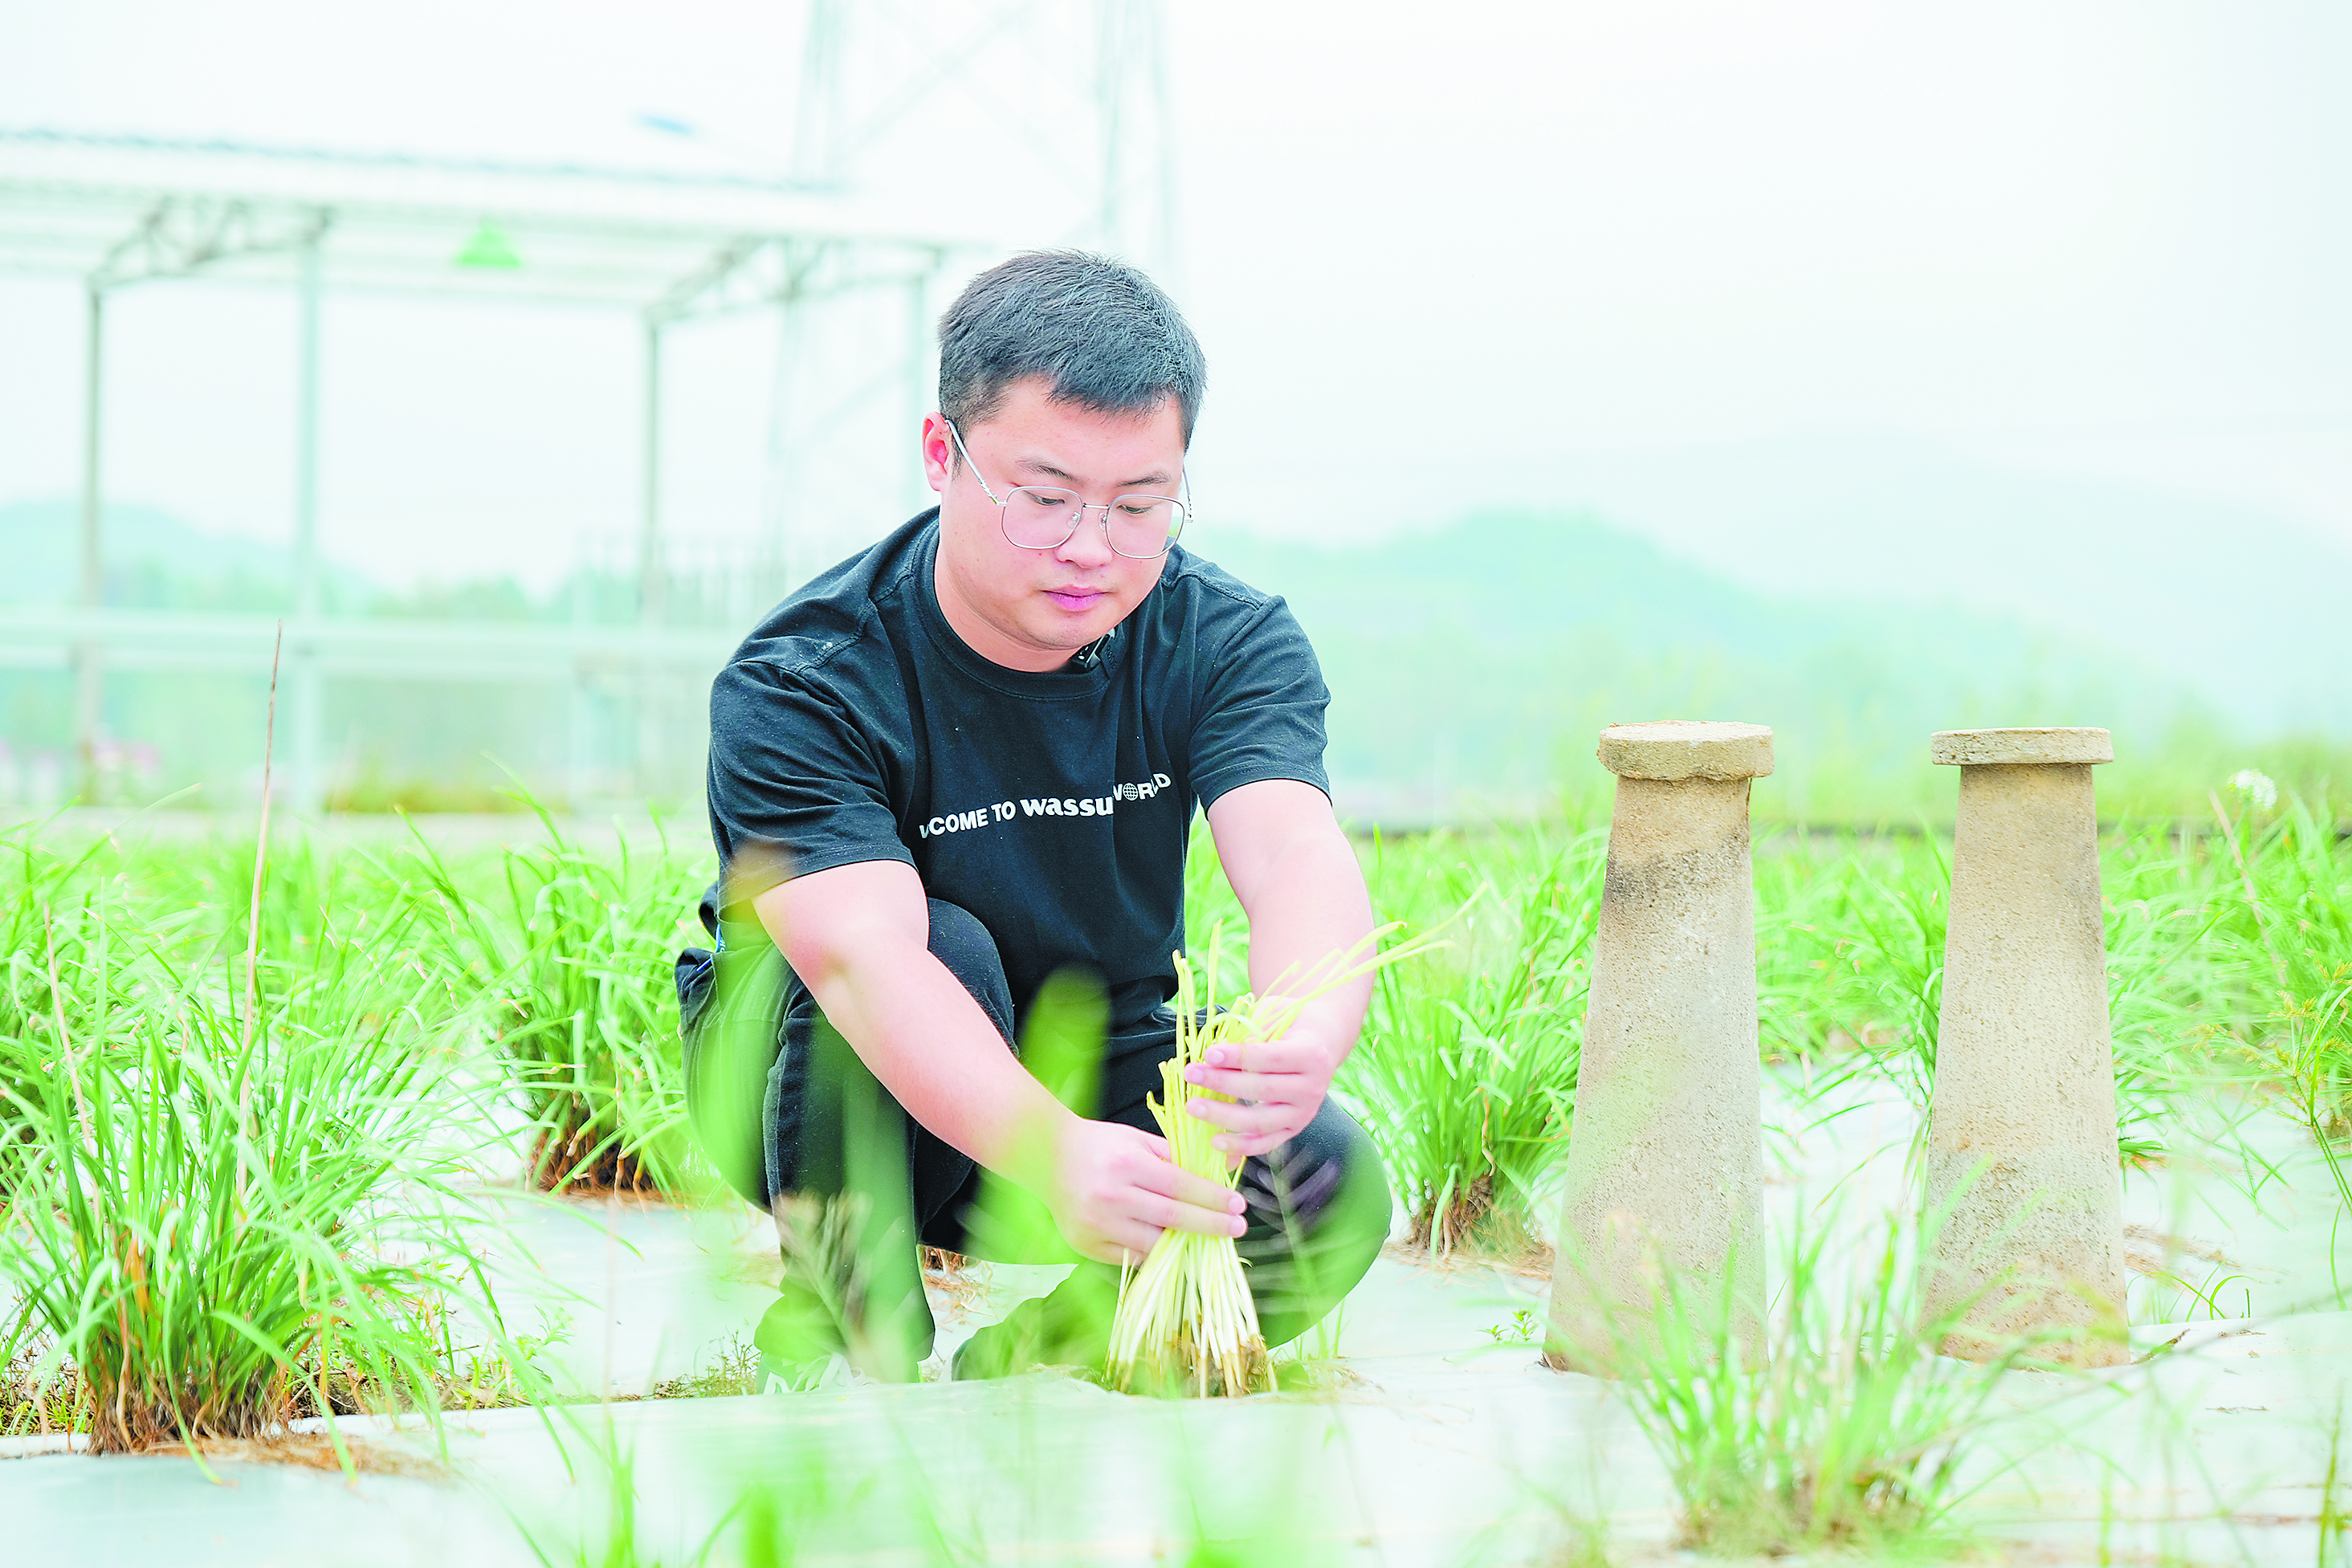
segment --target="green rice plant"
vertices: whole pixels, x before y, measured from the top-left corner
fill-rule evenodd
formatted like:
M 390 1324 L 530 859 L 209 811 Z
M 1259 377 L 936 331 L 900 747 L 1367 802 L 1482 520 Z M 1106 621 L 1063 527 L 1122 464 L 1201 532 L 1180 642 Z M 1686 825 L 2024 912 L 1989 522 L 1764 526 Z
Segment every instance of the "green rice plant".
M 2128 1305 L 2128 1321 L 2135 1324 L 2165 1324 L 2253 1317 L 2252 1285 L 2249 1275 L 2218 1264 L 2193 1281 L 2187 1270 L 2158 1270 L 2127 1280 L 2127 1295 L 2138 1298 Z
M 439 1364 L 419 1304 L 454 1298 L 495 1328 L 496 1318 L 457 1195 L 428 1155 L 467 1119 L 415 1047 L 418 1030 L 440 1008 L 434 983 L 367 943 L 333 941 L 312 949 L 267 1016 L 243 1015 L 224 966 L 175 966 L 152 949 L 144 956 L 168 982 L 145 988 L 118 1039 L 61 1028 L 37 1048 L 50 1054 L 38 1079 L 0 1090 L 31 1135 L 0 1176 L 0 1267 L 18 1296 L 14 1317 L 0 1323 L 0 1363 L 35 1355 L 45 1376 L 70 1368 L 94 1448 L 104 1453 L 264 1435 L 297 1416 L 385 1408 L 433 1409 Z M 87 976 L 88 994 L 108 995 L 113 976 Z M 101 946 L 75 967 L 108 966 L 114 958 Z
M 79 973 L 86 927 L 79 918 L 66 923 L 64 931 L 51 911 L 55 886 L 70 875 L 70 863 L 37 851 L 28 828 L 16 830 L 5 845 L 8 886 L 0 911 L 0 1174 L 10 1167 L 16 1150 L 33 1137 L 33 1129 L 16 1110 L 16 1097 L 32 1092 L 40 1079 L 45 1054 L 37 1043 L 45 1035 L 54 1048 L 58 1018 L 63 1016 L 79 1022 L 90 1009 L 85 997 L 64 990 L 62 976 Z M 62 938 L 64 965 L 56 962 Z
M 2304 999 L 2285 998 L 2276 1017 L 2277 1031 L 2268 1038 L 2266 1066 L 2289 1114 L 2310 1133 L 2339 1200 L 2330 1229 L 2329 1260 L 2333 1292 L 2339 1309 L 2347 1298 L 2341 1265 L 2343 1227 L 2352 1217 L 2352 1153 L 2338 1147 L 2347 1090 L 2347 1063 L 2352 1063 L 2352 961 L 2347 961 L 2324 978 L 2321 993 Z
M 98 873 L 109 857 L 106 841 L 97 840 L 75 853 L 61 853 L 40 841 L 30 824 L 0 835 L 0 1090 L 31 1094 L 47 1077 L 69 1030 L 85 1051 L 102 1049 L 134 1013 L 136 945 L 117 939 L 124 922 L 126 898 L 108 887 Z M 9 1161 L 12 1149 L 32 1139 L 33 1130 L 8 1099 L 0 1098 L 0 1167 Z
M 64 892 L 104 850 L 104 841 L 95 841 L 76 856 L 62 855 L 38 841 L 29 823 L 0 835 L 0 1038 L 15 1038 L 49 1028 L 60 1009 L 76 1025 L 84 1021 L 89 998 L 57 990 L 66 974 L 79 975 L 79 962 L 100 935 L 99 918 L 87 889 L 79 899 L 69 900 Z
M 1917 1045 L 1923 1025 L 1932 1031 L 1940 972 L 1942 890 L 1949 883 L 1939 845 L 1927 840 L 1870 840 L 1849 835 L 1824 841 L 1802 831 L 1759 838 L 1754 860 L 1757 913 L 1759 1031 L 1766 1058 L 1829 1063 L 1842 1051 L 1860 1051 L 1863 1056 L 1843 1067 L 1873 1066 L 1887 1052 L 1906 1056 Z
M 2352 1558 L 2352 1508 L 2347 1508 L 2342 1495 L 2345 1489 L 2340 1478 L 2345 1417 L 2342 1393 L 2329 1425 L 2326 1466 L 2321 1487 L 2321 1508 L 2317 1521 L 2315 1568 L 2339 1568 Z
M 1148 1385 L 1191 1386 L 1202 1397 L 1214 1390 L 1230 1397 L 1273 1390 L 1275 1377 L 1251 1292 L 1233 1238 L 1165 1229 L 1138 1270 L 1122 1272 L 1107 1367 L 1108 1385 L 1124 1390 L 1141 1374 Z M 1232 1189 L 1241 1167 L 1213 1146 L 1215 1125 L 1188 1113 L 1188 1101 L 1230 1097 L 1186 1083 L 1183 1071 L 1205 1061 L 1205 1048 L 1217 1041 L 1278 1036 L 1304 1001 L 1276 1010 L 1244 998 L 1234 1009 L 1203 1013 L 1202 997 L 1217 995 L 1221 946 L 1213 932 L 1202 984 L 1196 990 L 1193 968 L 1181 954 L 1175 956 L 1177 1050 L 1161 1066 L 1161 1096 L 1147 1101 L 1178 1167 Z
M 1818 1092 L 1860 1071 L 1878 1074 L 1896 1085 L 1923 1117 L 1932 1094 L 1941 995 L 1950 865 L 1939 841 L 1925 840 L 1892 852 L 1853 843 L 1825 871 L 1808 879 L 1801 893 L 1759 920 L 1767 952 L 1796 946 L 1819 955 L 1805 960 L 1811 984 L 1774 972 L 1775 965 L 1759 963 L 1760 1009 L 1767 1036 L 1786 1035 L 1786 1018 L 1803 1011 L 1823 1021 L 1819 1045 L 1827 1046 L 1832 1030 L 1851 1042 L 1853 1056 L 1817 1082 Z M 1801 932 L 1813 941 L 1794 945 L 1785 938 Z M 1790 1041 L 1806 1050 L 1815 1041 Z
M 2333 818 L 2309 801 L 2289 795 L 2270 810 L 2252 800 L 2233 815 L 2215 796 L 2214 802 L 2222 856 L 2216 864 L 2217 935 L 2234 939 L 2248 963 L 2247 983 L 2262 996 L 2276 988 L 2308 996 L 2321 977 L 2352 948 L 2352 843 L 2340 836 Z
M 1565 1148 L 1578 1074 L 1590 955 L 1605 869 L 1605 837 L 1584 831 L 1559 843 L 1536 834 L 1509 841 L 1485 867 L 1423 863 L 1421 878 L 1389 879 L 1386 857 L 1375 862 L 1373 885 L 1381 916 L 1437 905 L 1420 930 L 1444 929 L 1450 944 L 1381 970 L 1361 1040 L 1335 1079 L 1335 1088 L 1358 1108 L 1411 1220 L 1410 1243 L 1444 1256 L 1459 1249 L 1519 1254 L 1536 1244 L 1532 1198 L 1537 1183 Z M 1452 859 L 1454 846 L 1442 841 L 1423 853 Z
M 673 964 L 681 942 L 702 938 L 685 920 L 706 877 L 667 847 L 645 856 L 623 842 L 610 858 L 569 841 L 542 810 L 547 842 L 510 847 L 501 856 L 497 894 L 481 899 L 465 891 L 441 859 L 426 849 L 412 862 L 418 875 L 410 892 L 440 927 L 439 956 L 476 998 L 475 1015 L 502 1057 L 515 1095 L 534 1128 L 529 1164 L 535 1185 L 552 1190 L 578 1187 L 685 1192 L 692 1183 Z
M 1166 1228 L 1132 1275 L 1123 1270 L 1110 1332 L 1106 1380 L 1114 1388 L 1126 1390 L 1139 1377 L 1148 1387 L 1235 1396 L 1274 1390 L 1275 1374 L 1234 1239 Z M 1279 1038 L 1314 999 L 1371 973 L 1384 971 L 1435 946 L 1426 936 L 1381 952 L 1378 942 L 1394 927 L 1380 927 L 1349 950 L 1278 977 L 1265 998 L 1245 993 L 1226 1008 L 1203 1007 L 1204 998 L 1216 995 L 1223 965 L 1220 930 L 1213 930 L 1199 970 L 1181 954 L 1175 955 L 1177 1050 L 1160 1064 L 1161 1095 L 1147 1100 L 1174 1164 L 1191 1174 L 1232 1188 L 1239 1181 L 1242 1163 L 1214 1147 L 1217 1125 L 1186 1112 L 1188 1101 L 1230 1098 L 1188 1082 L 1183 1075 L 1220 1043 Z M 1276 1188 L 1288 1223 L 1288 1189 L 1276 1176 Z
M 1932 1222 L 1889 1216 L 1875 1245 L 1855 1250 L 1852 1278 L 1840 1279 L 1828 1223 L 1788 1228 L 1781 1282 L 1765 1328 L 1765 1354 L 1758 1359 L 1746 1350 L 1751 1310 L 1737 1297 L 1737 1270 L 1723 1269 L 1720 1286 L 1700 1289 L 1662 1269 L 1654 1311 L 1611 1313 L 1625 1396 L 1668 1470 L 1680 1502 L 1684 1545 L 1736 1556 L 1835 1549 L 1875 1555 L 1932 1554 L 1958 1545 L 1952 1511 L 1987 1475 L 1960 1479 L 1971 1441 L 1995 1416 L 2000 1377 L 2013 1359 L 1979 1365 L 1937 1355 L 1936 1346 L 1956 1325 L 1965 1303 L 1935 1316 L 1925 1312 L 1921 1260 Z
M 69 1366 L 43 1366 L 43 1345 L 35 1343 L 19 1349 L 0 1371 L 0 1437 L 17 1437 L 88 1431 L 87 1405 L 76 1370 Z
M 2165 1160 L 2172 1145 L 2191 1132 L 2216 1138 L 2230 1132 L 2249 1074 L 2239 1052 L 2215 1050 L 2237 1005 L 2216 982 L 2206 889 L 2168 833 L 2159 831 L 2117 834 L 2103 873 L 2110 1018 L 2120 1157 L 2126 1166 L 2146 1166 Z
M 1924 1120 L 1933 1095 L 1949 875 L 1946 847 L 1937 840 L 1901 845 L 1853 845 L 1823 861 L 1802 850 L 1759 860 L 1760 976 L 1766 1053 L 1804 1057 L 1811 1067 L 1807 1090 L 1817 1100 L 1864 1073 L 1895 1084 Z M 2106 953 L 2120 1159 L 2128 1166 L 2158 1162 L 2192 1121 L 2205 1135 L 2226 1132 L 2249 1072 L 2236 1042 L 2247 1034 L 2248 967 L 2233 938 L 2215 928 L 2223 916 L 2213 868 L 2167 827 L 2124 828 L 2109 834 L 2103 847 Z
M 637 1516 L 638 1484 L 633 1447 L 625 1446 L 614 1427 L 607 1406 L 601 1440 L 594 1443 L 591 1451 L 604 1473 L 601 1478 L 592 1473 L 577 1478 L 593 1500 L 583 1502 L 583 1511 L 601 1511 L 602 1520 L 572 1532 L 570 1552 L 544 1543 L 538 1533 L 518 1517 L 524 1541 L 543 1568 L 659 1568 L 665 1559 L 646 1547 Z M 747 1505 L 739 1499 L 694 1553 L 670 1560 L 697 1568 L 710 1562 L 720 1537 Z M 736 1561 L 790 1563 L 792 1557 L 754 1557 L 747 1554 Z
M 2210 941 L 2236 958 L 2250 1038 L 2303 1016 L 2352 978 L 2352 841 L 2339 837 L 2333 821 L 2305 800 L 2290 797 L 2267 814 L 2254 801 L 2232 817 L 2215 797 L 2225 861 L 2215 888 Z M 2310 1056 L 2286 1082 L 2318 1137 L 2338 1140 L 2352 1133 L 2352 1035 L 2324 1030 L 2309 1041 Z
M 264 961 L 263 984 L 270 984 L 273 970 L 299 974 L 301 957 L 337 930 L 366 918 L 386 902 L 382 869 L 361 851 L 328 847 L 300 833 L 278 833 L 268 847 L 266 876 L 257 883 L 253 876 L 257 844 L 251 839 L 217 837 L 163 852 L 148 845 L 118 857 L 119 874 L 136 883 L 148 907 L 180 909 L 184 919 L 173 934 L 184 942 L 228 943 L 241 955 L 249 948 Z

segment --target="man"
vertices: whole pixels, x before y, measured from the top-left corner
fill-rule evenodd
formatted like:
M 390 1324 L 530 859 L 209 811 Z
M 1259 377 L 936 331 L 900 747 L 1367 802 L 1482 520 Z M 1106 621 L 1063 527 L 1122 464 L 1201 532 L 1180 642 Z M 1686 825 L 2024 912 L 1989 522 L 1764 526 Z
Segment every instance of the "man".
M 1196 803 L 1250 924 L 1249 979 L 1260 992 L 1364 941 L 1372 926 L 1364 883 L 1325 791 L 1324 687 L 1310 647 L 1286 608 L 1183 549 L 1184 461 L 1204 385 L 1204 360 L 1172 302 L 1137 269 L 1088 255 L 1024 254 L 976 277 L 941 319 L 940 407 L 921 426 L 921 460 L 940 504 L 793 593 L 742 645 L 713 687 L 709 803 L 724 874 L 704 911 L 724 950 L 776 948 L 789 964 L 778 1023 L 749 1064 L 712 1065 L 708 956 L 680 958 L 694 1117 L 744 1195 L 776 1210 L 787 1253 L 814 1245 L 807 1204 L 858 1185 L 908 1218 L 865 1228 L 856 1290 L 788 1289 L 758 1335 L 766 1364 L 790 1384 L 816 1375 L 842 1350 L 868 1375 L 906 1377 L 932 1343 L 913 1243 L 987 1252 L 973 1230 L 986 1172 L 1036 1200 L 1066 1250 L 997 1241 L 1026 1261 L 1083 1260 L 1068 1284 L 965 1346 L 955 1375 L 996 1375 L 1036 1362 L 1097 1363 L 1118 1265 L 1140 1261 L 1165 1228 L 1239 1237 L 1270 1346 L 1304 1332 L 1362 1277 L 1386 1232 L 1390 1201 L 1369 1140 L 1326 1092 L 1363 1022 L 1369 981 L 1320 996 L 1285 1037 L 1227 1049 L 1192 1078 L 1233 1100 L 1191 1102 L 1244 1167 L 1239 1193 L 1174 1166 L 1144 1104 L 1174 1043 L 1172 952 L 1183 947 L 1184 860 Z M 1091 1103 L 1066 1106 L 1014 1054 L 1042 986 L 1068 966 L 1099 976 L 1109 1016 Z M 896 1354 L 856 1316 L 901 1329 Z

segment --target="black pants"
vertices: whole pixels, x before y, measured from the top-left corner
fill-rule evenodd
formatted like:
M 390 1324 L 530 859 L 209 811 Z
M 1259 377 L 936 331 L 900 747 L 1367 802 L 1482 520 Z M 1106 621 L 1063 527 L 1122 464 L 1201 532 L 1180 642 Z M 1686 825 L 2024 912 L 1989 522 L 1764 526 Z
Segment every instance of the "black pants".
M 771 1207 L 779 1195 L 831 1197 L 872 1186 L 877 1165 L 906 1198 L 877 1239 L 865 1311 L 892 1320 L 917 1358 L 929 1354 L 933 1328 L 914 1265 L 915 1242 L 1010 1263 L 1072 1262 L 1040 1207 L 1024 1224 L 976 1223 L 985 1186 L 994 1205 L 1035 1201 L 985 1179 L 976 1164 L 907 1115 L 823 1015 L 756 926 L 714 963 L 707 954 L 680 955 L 678 979 L 686 1032 L 688 1107 L 716 1163 L 748 1200 Z M 1268 1346 L 1287 1343 L 1320 1320 L 1366 1273 L 1387 1235 L 1391 1201 L 1373 1145 L 1351 1117 L 1328 1097 L 1306 1129 L 1282 1147 L 1246 1160 L 1239 1179 L 1249 1228 L 1238 1242 Z M 1114 1021 L 1103 1049 L 1092 1117 L 1158 1132 L 1145 1098 L 1160 1089 L 1160 1064 L 1174 1052 L 1174 1015 L 1165 1009 L 1141 1020 Z M 975 917 L 955 904 L 929 901 L 929 949 L 975 998 L 1010 1050 L 1017 1050 L 1016 1011 L 994 941 Z M 1118 1275 L 1111 1266 L 1086 1261 L 1050 1301 L 1024 1308 L 1033 1319 L 1042 1313 L 1070 1358 L 1087 1354 Z M 729 988 L 719 965 L 734 966 L 740 982 Z M 764 1069 L 764 1092 L 754 1092 L 751 1076 Z

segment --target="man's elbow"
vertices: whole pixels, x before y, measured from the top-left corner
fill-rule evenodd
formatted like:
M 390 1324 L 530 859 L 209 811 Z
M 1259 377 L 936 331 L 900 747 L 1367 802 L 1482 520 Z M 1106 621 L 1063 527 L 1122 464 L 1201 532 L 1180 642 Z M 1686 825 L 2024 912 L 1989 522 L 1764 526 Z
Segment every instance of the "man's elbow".
M 910 922 L 907 911 L 894 907 L 904 899 L 871 896 L 838 896 L 880 891 L 856 887 L 802 886 L 802 883 L 820 883 L 833 873 L 824 873 L 772 888 L 753 902 L 762 925 L 802 982 L 821 995 L 837 982 L 863 972 L 886 972 L 927 949 L 928 908 L 917 900 L 924 917 L 919 924 Z

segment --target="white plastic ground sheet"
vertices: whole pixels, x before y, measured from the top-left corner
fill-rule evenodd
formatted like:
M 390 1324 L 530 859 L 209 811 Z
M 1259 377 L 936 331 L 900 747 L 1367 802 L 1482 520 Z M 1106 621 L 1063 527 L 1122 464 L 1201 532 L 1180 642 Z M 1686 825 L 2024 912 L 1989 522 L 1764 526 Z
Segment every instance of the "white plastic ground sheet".
M 754 1482 L 797 1563 L 1185 1562 L 1201 1542 L 1233 1542 L 1239 1561 L 1526 1564 L 1594 1538 L 1615 1562 L 1670 1556 L 1675 1526 L 1668 1477 L 1614 1386 L 1541 1368 L 1515 1316 L 1541 1307 L 1539 1277 L 1386 1259 L 1346 1304 L 1339 1330 L 1341 1377 L 1327 1395 L 1155 1403 L 1045 1374 L 993 1384 L 831 1389 L 804 1395 L 570 1406 L 548 1425 L 529 1409 L 452 1417 L 438 1474 L 340 1473 L 278 1465 L 218 1462 L 213 1478 L 183 1456 L 99 1459 L 49 1451 L 0 1463 L 0 1563 L 473 1564 L 602 1562 L 615 1453 L 625 1460 L 642 1563 L 686 1563 Z M 2284 1172 L 2254 1197 L 2219 1173 L 2226 1145 L 2126 1181 L 2135 1259 L 2198 1281 L 2214 1305 L 2142 1279 L 2135 1308 L 2186 1318 L 2251 1307 L 2255 1316 L 2136 1327 L 2139 1364 L 2093 1376 L 2009 1374 L 2000 1420 L 1974 1448 L 1964 1521 L 2020 1562 L 2315 1563 L 2329 1435 L 2352 1378 L 2352 1316 L 2336 1307 L 2327 1258 L 2338 1203 L 2307 1142 L 2282 1122 L 2250 1120 L 2252 1148 Z M 539 1304 L 569 1315 L 571 1335 L 551 1353 L 567 1382 L 634 1393 L 709 1362 L 748 1332 L 766 1302 L 773 1247 L 759 1217 L 619 1204 L 523 1205 L 496 1265 L 514 1326 L 531 1333 Z M 1850 1095 L 1832 1122 L 1785 1109 L 1775 1120 L 1772 1222 L 1835 1213 L 1843 1254 L 1858 1263 L 1899 1183 L 1912 1118 L 1898 1096 L 1881 1090 Z M 940 1302 L 943 1352 L 1058 1271 L 999 1269 L 985 1301 Z M 345 1429 L 425 1456 L 431 1441 L 355 1421 Z M 714 1561 L 740 1561 L 734 1535 Z

